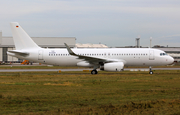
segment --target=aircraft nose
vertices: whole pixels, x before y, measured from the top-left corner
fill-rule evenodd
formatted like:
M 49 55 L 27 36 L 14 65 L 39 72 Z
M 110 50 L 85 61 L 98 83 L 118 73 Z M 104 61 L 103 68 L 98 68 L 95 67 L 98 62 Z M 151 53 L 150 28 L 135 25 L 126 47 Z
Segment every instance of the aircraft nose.
M 169 59 L 169 64 L 173 64 L 174 62 L 174 58 L 170 57 L 169 57 L 168 61 Z

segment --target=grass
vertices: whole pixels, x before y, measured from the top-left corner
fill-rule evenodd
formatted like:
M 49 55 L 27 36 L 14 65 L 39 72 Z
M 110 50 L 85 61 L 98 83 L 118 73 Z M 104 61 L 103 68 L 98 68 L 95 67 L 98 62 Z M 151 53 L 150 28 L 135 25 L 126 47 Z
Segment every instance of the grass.
M 35 114 L 39 115 L 42 114 L 53 114 L 72 115 L 87 114 L 91 115 L 118 114 L 162 114 L 180 114 L 180 70 L 175 70 L 173 71 L 155 71 L 153 75 L 149 75 L 148 72 L 105 72 L 101 72 L 97 75 L 92 75 L 88 72 L 63 72 L 59 73 L 53 72 L 30 72 L 0 73 L 0 114 L 30 114 L 28 115 Z

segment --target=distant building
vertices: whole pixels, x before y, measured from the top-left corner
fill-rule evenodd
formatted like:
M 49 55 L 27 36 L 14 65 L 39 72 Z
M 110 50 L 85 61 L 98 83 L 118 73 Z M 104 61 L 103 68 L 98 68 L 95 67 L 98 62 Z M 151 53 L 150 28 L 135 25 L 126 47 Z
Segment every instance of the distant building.
M 153 48 L 164 48 L 166 46 L 154 45 Z
M 77 43 L 76 46 L 78 48 L 107 48 L 109 47 L 103 44 L 83 44 Z

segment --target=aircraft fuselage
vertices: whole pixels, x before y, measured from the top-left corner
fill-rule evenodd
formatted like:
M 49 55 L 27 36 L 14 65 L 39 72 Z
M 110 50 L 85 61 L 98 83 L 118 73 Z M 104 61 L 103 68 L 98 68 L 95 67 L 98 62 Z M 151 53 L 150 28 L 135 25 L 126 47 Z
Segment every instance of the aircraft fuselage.
M 125 66 L 155 66 L 171 64 L 169 63 L 172 62 L 172 57 L 171 57 L 167 55 L 161 55 L 159 54 L 164 53 L 163 51 L 155 49 L 147 48 L 105 48 L 101 49 L 93 48 L 89 49 L 89 48 L 80 49 L 74 48 L 76 49 L 72 49 L 76 54 L 81 55 L 92 57 L 97 57 L 111 59 L 118 59 L 123 61 Z M 16 57 L 36 62 L 53 65 L 64 66 L 77 66 L 77 63 L 83 61 L 83 59 L 77 59 L 77 57 L 76 56 L 72 56 L 68 53 L 67 49 L 46 49 L 42 48 L 38 50 L 37 49 L 33 50 L 25 50 L 30 54 L 27 56 L 20 56 L 16 55 Z

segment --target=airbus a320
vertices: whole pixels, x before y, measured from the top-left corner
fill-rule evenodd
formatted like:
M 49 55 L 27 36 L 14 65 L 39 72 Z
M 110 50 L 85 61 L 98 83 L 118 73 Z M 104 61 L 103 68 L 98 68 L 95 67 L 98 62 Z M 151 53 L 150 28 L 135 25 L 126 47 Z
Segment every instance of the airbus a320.
M 153 74 L 153 72 L 151 68 L 152 66 L 156 66 L 172 64 L 174 60 L 171 56 L 167 55 L 164 51 L 156 49 L 148 48 L 105 48 L 99 49 L 101 48 L 95 49 L 96 48 L 80 49 L 76 48 L 76 49 L 72 48 L 72 49 L 65 43 L 66 48 L 52 49 L 47 49 L 39 47 L 23 29 L 17 22 L 12 22 L 11 24 L 10 22 L 14 42 L 16 50 L 12 50 L 7 52 L 7 54 L 18 58 L 31 61 L 36 62 L 53 65 L 64 66 L 73 66 L 94 67 L 90 74 L 96 74 L 98 73 L 97 69 L 100 68 L 100 70 L 109 71 L 122 71 L 124 68 L 124 66 L 148 66 L 149 68 L 149 74 Z

